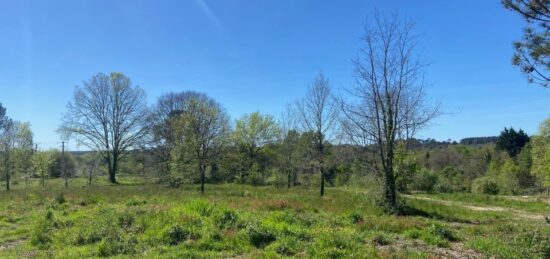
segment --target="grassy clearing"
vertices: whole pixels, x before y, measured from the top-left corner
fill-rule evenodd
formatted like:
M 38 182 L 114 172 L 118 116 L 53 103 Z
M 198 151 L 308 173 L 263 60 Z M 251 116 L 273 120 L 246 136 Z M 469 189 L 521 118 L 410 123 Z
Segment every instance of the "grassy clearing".
M 406 199 L 409 216 L 385 216 L 372 198 L 355 189 L 329 188 L 325 197 L 320 198 L 315 189 L 297 188 L 289 190 L 270 187 L 253 187 L 241 185 L 208 185 L 206 195 L 200 195 L 195 185 L 176 190 L 148 183 L 140 184 L 134 179 L 121 180 L 130 184 L 112 186 L 74 187 L 49 190 L 34 188 L 29 190 L 19 189 L 10 192 L 0 191 L 0 258 L 18 258 L 23 256 L 68 258 L 85 257 L 153 258 L 292 257 L 319 258 L 396 258 L 461 257 L 544 258 L 550 256 L 550 225 L 539 221 L 519 220 L 507 212 L 479 211 L 418 199 Z M 550 214 L 550 209 L 527 203 L 524 210 Z M 453 197 L 464 203 L 467 198 Z M 480 200 L 479 206 L 484 198 L 472 197 Z M 434 195 L 437 199 L 446 197 Z M 447 199 L 454 200 L 451 194 Z

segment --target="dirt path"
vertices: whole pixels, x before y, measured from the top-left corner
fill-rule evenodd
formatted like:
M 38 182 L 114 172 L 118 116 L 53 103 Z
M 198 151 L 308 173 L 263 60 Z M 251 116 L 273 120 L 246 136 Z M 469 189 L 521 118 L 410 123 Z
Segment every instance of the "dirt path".
M 24 241 L 25 240 L 12 240 L 14 241 L 9 241 L 4 243 L 0 243 L 0 251 L 8 249 L 21 245 Z
M 443 200 L 426 197 L 422 197 L 410 195 L 404 195 L 405 197 L 413 199 L 425 200 L 439 203 L 448 206 L 458 206 L 472 210 L 477 211 L 485 211 L 504 212 L 508 212 L 519 218 L 525 219 L 545 221 L 545 216 L 540 214 L 536 214 L 516 209 L 502 207 L 492 206 L 485 206 L 471 205 L 453 201 Z

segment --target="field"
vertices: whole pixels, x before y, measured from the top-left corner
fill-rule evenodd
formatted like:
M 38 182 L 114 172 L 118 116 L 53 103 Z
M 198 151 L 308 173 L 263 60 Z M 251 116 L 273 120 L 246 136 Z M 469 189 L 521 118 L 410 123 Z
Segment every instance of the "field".
M 0 258 L 18 258 L 25 257 L 48 258 L 110 257 L 125 258 L 217 258 L 221 257 L 256 258 L 302 257 L 307 258 L 518 258 L 550 258 L 550 225 L 545 217 L 550 215 L 550 201 L 543 197 L 484 196 L 468 194 L 418 194 L 400 195 L 406 206 L 406 215 L 396 216 L 384 214 L 377 205 L 372 193 L 360 188 L 328 188 L 325 197 L 319 197 L 317 189 L 301 187 L 291 189 L 242 185 L 206 185 L 206 194 L 200 195 L 197 186 L 186 186 L 181 189 L 173 189 L 131 178 L 121 178 L 121 184 L 114 186 L 99 182 L 94 187 L 86 187 L 84 179 L 71 181 L 69 188 L 64 188 L 61 181 L 54 180 L 46 190 L 36 186 L 25 189 L 20 182 L 12 192 L 0 191 Z

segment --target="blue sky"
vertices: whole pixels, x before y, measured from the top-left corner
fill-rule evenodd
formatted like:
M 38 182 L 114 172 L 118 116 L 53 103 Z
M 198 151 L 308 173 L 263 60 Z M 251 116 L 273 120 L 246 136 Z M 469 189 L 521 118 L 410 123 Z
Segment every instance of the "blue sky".
M 55 132 L 74 87 L 98 72 L 121 71 L 146 90 L 149 103 L 153 104 L 159 95 L 172 91 L 195 90 L 207 93 L 223 104 L 233 119 L 254 110 L 279 116 L 286 104 L 303 95 L 309 82 L 321 70 L 329 77 L 334 88 L 340 89 L 353 83 L 351 60 L 361 46 L 362 25 L 367 15 L 372 15 L 375 8 L 382 12 L 397 10 L 416 24 L 417 33 L 421 35 L 421 55 L 431 63 L 426 78 L 431 83 L 427 91 L 430 98 L 441 103 L 448 114 L 437 119 L 431 127 L 421 133 L 419 137 L 443 140 L 475 136 L 497 135 L 506 125 L 524 129 L 530 134 L 535 133 L 539 123 L 549 115 L 550 90 L 526 83 L 524 76 L 510 64 L 513 40 L 520 39 L 524 22 L 516 15 L 502 8 L 498 0 L 472 1 L 324 1 L 258 0 L 118 1 L 16 1 L 0 0 L 0 100 L 14 119 L 31 122 L 36 140 L 43 149 L 58 146 L 59 137 Z

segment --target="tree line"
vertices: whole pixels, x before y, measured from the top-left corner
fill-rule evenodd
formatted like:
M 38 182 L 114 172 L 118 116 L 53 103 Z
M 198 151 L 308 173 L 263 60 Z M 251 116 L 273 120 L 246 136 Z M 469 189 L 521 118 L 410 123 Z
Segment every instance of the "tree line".
M 509 192 L 516 183 L 523 187 L 529 180 L 548 187 L 547 172 L 548 126 L 542 126 L 538 135 L 530 139 L 524 133 L 507 130 L 496 141 L 492 138 L 465 139 L 462 144 L 452 143 L 442 145 L 432 140 L 418 141 L 413 137 L 440 114 L 439 104 L 429 104 L 424 93 L 426 64 L 418 55 L 418 42 L 413 25 L 396 14 L 388 15 L 375 14 L 364 26 L 363 45 L 352 62 L 356 84 L 345 87 L 342 95 L 335 95 L 329 79 L 322 72 L 314 77 L 303 97 L 289 104 L 279 119 L 259 112 L 247 113 L 232 122 L 223 106 L 207 94 L 193 91 L 172 92 L 160 96 L 154 105 L 147 105 L 144 90 L 121 73 L 98 74 L 76 87 L 58 131 L 64 138 L 71 139 L 95 151 L 80 162 L 82 172 L 87 171 L 90 185 L 94 171 L 106 170 L 110 182 L 117 183 L 118 171 L 152 171 L 171 186 L 178 187 L 185 183 L 199 183 L 203 193 L 207 182 L 232 182 L 254 184 L 272 184 L 289 187 L 301 184 L 318 184 L 320 195 L 325 195 L 325 185 L 370 183 L 381 187 L 380 199 L 389 211 L 397 210 L 397 192 L 415 189 L 430 191 L 478 191 L 486 193 Z M 40 175 L 44 186 L 46 176 L 58 176 L 54 164 L 56 153 L 35 152 L 32 147 L 32 134 L 29 124 L 14 121 L 7 117 L 3 106 L 0 110 L 0 131 L 3 176 L 8 190 L 13 175 Z M 528 76 L 530 81 L 536 81 L 545 86 L 544 49 L 537 48 L 541 40 L 545 42 L 547 5 L 523 5 L 523 1 L 503 1 L 504 6 L 525 16 L 530 24 L 545 28 L 543 32 L 530 30 L 522 43 L 516 43 L 517 52 L 514 61 Z M 63 156 L 61 174 L 68 177 L 66 160 Z M 540 51 L 529 52 L 530 47 Z

